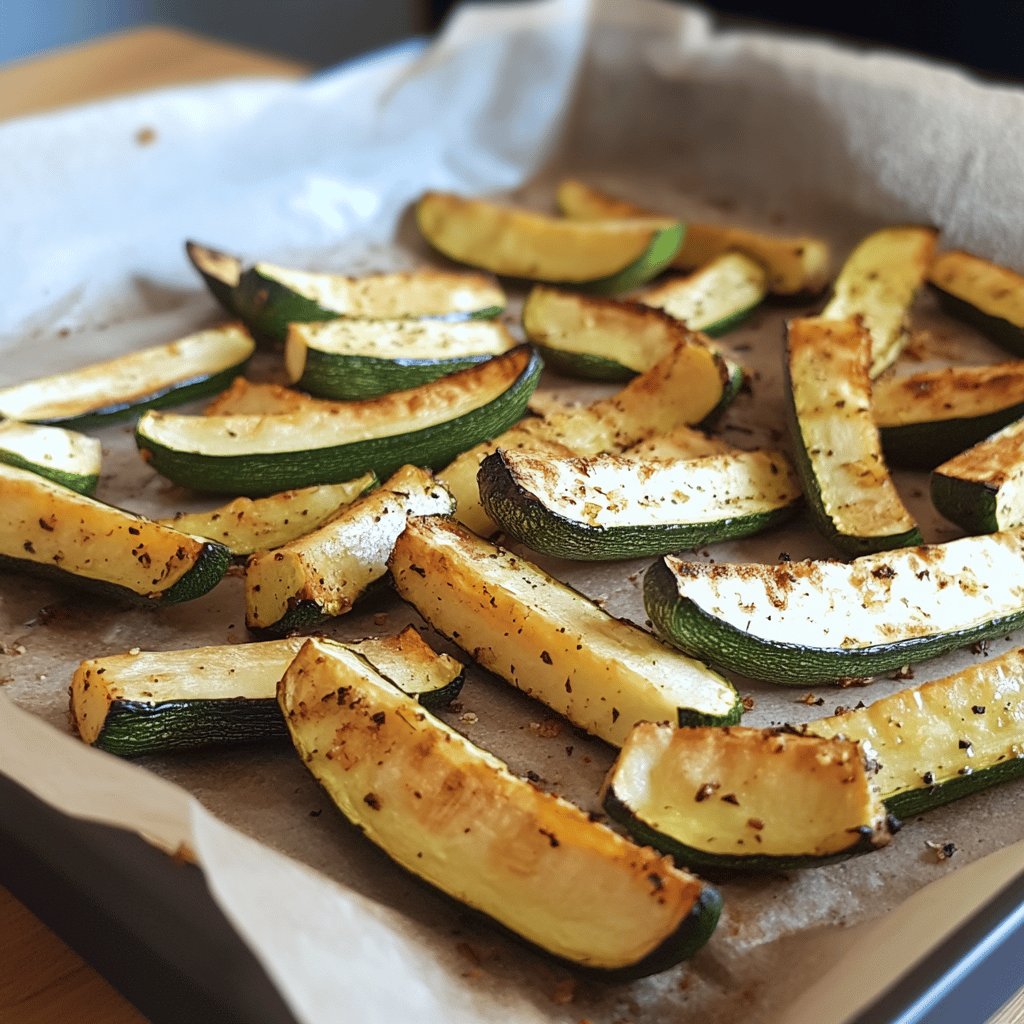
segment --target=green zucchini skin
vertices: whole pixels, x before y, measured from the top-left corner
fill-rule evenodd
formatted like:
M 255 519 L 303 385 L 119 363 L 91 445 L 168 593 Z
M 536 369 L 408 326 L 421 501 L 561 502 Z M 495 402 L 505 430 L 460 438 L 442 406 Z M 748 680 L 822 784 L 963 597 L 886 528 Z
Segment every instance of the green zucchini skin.
M 214 298 L 228 314 L 231 318 L 241 318 L 234 301 L 234 291 L 242 270 L 241 262 L 238 258 L 218 250 L 203 246 L 193 241 L 186 241 L 185 246 L 187 257 L 201 277 Z M 216 264 L 224 272 L 223 276 L 213 271 Z
M 145 607 L 155 607 L 179 603 L 195 599 L 207 593 L 223 578 L 231 564 L 231 555 L 227 548 L 215 542 L 207 542 L 189 570 L 165 591 L 155 597 L 150 597 L 123 586 L 107 581 L 93 579 L 64 570 L 55 565 L 0 555 L 0 568 L 23 573 L 45 580 L 87 591 L 109 599 Z
M 944 517 L 955 523 L 970 534 L 993 533 L 1000 529 L 997 513 L 997 490 L 979 481 L 969 480 L 933 471 L 929 483 L 930 494 L 933 505 Z
M 944 311 L 954 318 L 970 324 L 999 346 L 1017 357 L 1024 358 L 1024 329 L 1005 319 L 984 312 L 969 302 L 948 292 L 932 282 L 930 286 Z
M 825 856 L 792 856 L 709 854 L 705 851 L 695 848 L 655 829 L 634 814 L 631 808 L 609 787 L 603 801 L 603 807 L 606 813 L 625 827 L 636 841 L 660 850 L 670 855 L 678 866 L 687 868 L 754 872 L 774 872 L 823 867 L 878 849 L 873 841 L 874 831 L 866 825 L 852 836 L 850 846 L 840 852 Z
M 497 436 L 524 416 L 529 399 L 538 383 L 544 364 L 535 352 L 514 384 L 491 402 L 457 419 L 406 433 L 366 439 L 332 447 L 293 452 L 197 457 L 195 453 L 183 452 L 158 444 L 136 430 L 136 443 L 155 471 L 175 482 L 198 491 L 259 495 L 317 484 L 341 482 L 372 470 L 381 480 L 407 463 L 438 469 L 481 440 Z
M 647 570 L 644 581 L 644 604 L 655 630 L 662 638 L 693 657 L 712 659 L 717 665 L 752 678 L 761 679 L 782 685 L 803 686 L 810 683 L 835 682 L 845 678 L 868 677 L 922 661 L 976 642 L 1004 635 L 1024 624 L 1024 608 L 1013 614 L 993 619 L 972 628 L 851 650 L 839 648 L 811 648 L 795 644 L 772 641 L 750 635 L 705 613 L 690 600 L 679 596 L 674 576 L 662 558 Z
M 283 343 L 287 335 L 289 324 L 293 322 L 319 322 L 337 319 L 340 313 L 322 307 L 315 300 L 302 295 L 272 278 L 261 273 L 255 266 L 241 273 L 237 287 L 233 291 L 231 300 L 240 317 L 261 344 L 274 345 Z
M 889 811 L 898 818 L 905 819 L 924 813 L 987 788 L 1024 776 L 1024 753 L 1016 757 L 965 776 L 961 776 L 936 785 L 904 791 L 886 799 L 885 804 Z
M 1024 415 L 1024 402 L 981 416 L 881 427 L 880 434 L 887 461 L 894 465 L 912 469 L 929 470 L 986 438 Z
M 87 496 L 94 496 L 99 480 L 99 474 L 79 474 L 51 468 L 42 464 L 25 458 L 14 452 L 0 448 L 0 462 L 9 465 L 35 473 L 72 490 Z
M 612 295 L 629 291 L 642 285 L 670 266 L 682 246 L 685 235 L 685 225 L 678 223 L 657 231 L 647 250 L 638 260 L 619 271 L 607 277 L 581 283 L 573 283 L 571 287 L 589 294 Z
M 271 639 L 311 631 L 334 616 L 326 613 L 322 605 L 313 600 L 301 600 L 295 602 L 281 618 L 272 624 L 263 628 L 248 625 L 247 629 L 255 637 L 262 639 Z
M 767 512 L 696 524 L 670 524 L 655 526 L 634 525 L 617 527 L 597 527 L 567 518 L 518 484 L 501 450 L 483 459 L 478 475 L 480 498 L 486 512 L 505 532 L 538 552 L 570 560 L 617 560 L 663 554 L 753 534 L 785 520 L 796 512 L 796 504 Z

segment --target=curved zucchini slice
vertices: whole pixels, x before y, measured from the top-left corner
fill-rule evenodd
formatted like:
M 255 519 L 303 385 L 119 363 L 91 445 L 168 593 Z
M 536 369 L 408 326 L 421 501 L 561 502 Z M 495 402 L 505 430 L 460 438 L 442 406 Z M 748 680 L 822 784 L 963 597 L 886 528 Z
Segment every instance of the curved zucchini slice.
M 672 265 L 682 270 L 690 270 L 703 266 L 724 253 L 738 251 L 751 257 L 767 269 L 769 289 L 775 294 L 788 295 L 820 292 L 828 282 L 830 256 L 827 244 L 822 239 L 806 236 L 780 237 L 724 225 L 688 221 L 683 244 Z M 618 199 L 575 180 L 565 180 L 559 186 L 557 196 L 559 208 L 565 216 L 578 220 L 613 219 L 653 215 L 641 207 Z
M 1024 362 L 1012 362 L 988 366 L 950 367 L 897 378 L 884 378 L 875 382 L 872 399 L 873 412 L 887 456 L 893 463 L 910 467 L 929 469 L 982 440 L 1024 415 Z
M 684 651 L 753 678 L 794 685 L 869 676 L 899 668 L 987 638 L 1002 635 L 1024 623 L 1024 531 L 1018 530 L 863 556 L 850 563 L 811 560 L 773 565 L 695 563 L 670 555 L 654 563 L 645 576 L 645 605 L 657 631 Z
M 129 417 L 142 410 L 179 404 L 223 390 L 244 367 L 256 347 L 253 339 L 241 326 L 233 324 L 196 333 L 168 344 L 153 347 L 75 370 L 30 381 L 0 390 L 0 415 L 26 421 L 51 424 L 95 425 Z
M 206 405 L 202 413 L 208 416 L 246 415 L 262 415 L 298 412 L 307 409 L 325 408 L 331 403 L 281 385 L 264 382 L 254 382 L 242 376 L 235 378 L 227 388 Z
M 889 810 L 899 818 L 915 815 L 982 789 L 1024 774 L 1024 650 L 1018 649 L 950 675 L 882 698 L 869 706 L 808 723 L 805 728 L 821 736 L 841 736 L 858 741 L 878 764 L 876 782 Z
M 245 269 L 237 258 L 190 242 L 186 247 L 190 259 L 214 295 L 230 314 L 243 320 L 259 338 L 283 343 L 291 323 L 323 322 L 343 317 L 379 319 L 448 317 L 459 318 L 490 318 L 502 313 L 507 299 L 496 281 L 482 274 L 444 272 L 432 268 L 355 277 L 328 273 L 309 273 L 262 262 Z
M 853 740 L 796 734 L 790 731 L 741 727 L 680 729 L 664 724 L 641 723 L 631 732 L 605 782 L 602 799 L 605 810 L 628 829 L 635 839 L 672 855 L 680 866 L 749 870 L 786 870 L 823 866 L 888 844 L 887 812 L 861 746 Z
M 279 687 L 279 702 L 299 756 L 346 817 L 395 862 L 448 895 L 488 915 L 522 939 L 577 965 L 640 976 L 670 967 L 702 946 L 715 928 L 720 907 L 718 893 L 651 850 L 640 848 L 590 818 L 580 808 L 513 775 L 505 764 L 423 710 L 384 679 L 354 653 L 310 639 L 287 671 Z
M 740 325 L 764 299 L 768 291 L 768 275 L 761 263 L 740 252 L 730 252 L 717 256 L 690 275 L 672 279 L 638 293 L 633 300 L 645 305 L 660 309 L 689 327 L 713 337 L 719 336 Z
M 223 547 L 102 503 L 20 468 L 0 463 L 0 565 L 88 589 L 112 597 L 148 605 L 164 605 L 190 600 L 205 594 L 223 577 L 230 563 L 230 553 Z
M 685 227 L 675 219 L 650 218 L 594 223 L 578 223 L 476 199 L 445 193 L 427 192 L 416 205 L 416 221 L 425 239 L 437 250 L 456 261 L 502 275 L 557 284 L 569 284 L 604 294 L 626 291 L 645 283 L 670 264 L 682 242 Z
M 492 545 L 450 521 L 434 517 L 411 520 L 395 544 L 389 563 L 397 592 L 436 629 L 453 640 L 484 667 L 569 719 L 573 724 L 613 745 L 620 745 L 635 722 L 672 720 L 684 724 L 720 724 L 738 721 L 743 706 L 731 684 L 703 664 L 675 652 L 638 627 L 609 615 L 588 599 L 521 558 Z
M 930 489 L 933 505 L 942 515 L 961 526 L 967 533 L 987 533 L 1024 526 L 1024 420 L 1018 420 L 989 438 L 939 466 L 931 474 Z
M 719 438 L 697 429 L 685 426 L 679 426 L 670 430 L 653 435 L 625 448 L 620 455 L 624 458 L 645 461 L 662 459 L 675 460 L 694 459 L 715 455 L 722 455 L 743 451 Z
M 859 319 L 871 336 L 871 377 L 877 377 L 895 361 L 909 339 L 907 324 L 908 312 L 915 295 L 925 278 L 933 255 L 937 233 L 933 228 L 919 226 L 904 226 L 881 229 L 863 239 L 848 258 L 834 284 L 832 297 L 820 315 L 821 319 L 841 321 Z
M 255 496 L 314 484 L 344 481 L 371 470 L 381 478 L 407 463 L 439 467 L 483 439 L 496 436 L 521 418 L 543 368 L 539 357 L 524 345 L 504 355 L 421 386 L 373 399 L 308 407 L 293 413 L 273 415 L 193 416 L 146 413 L 135 430 L 137 445 L 156 471 L 176 482 L 199 491 L 226 492 Z
M 725 365 L 705 346 L 689 340 L 681 343 L 649 369 L 612 396 L 581 407 L 567 409 L 548 416 L 525 420 L 487 443 L 469 449 L 437 475 L 456 499 L 458 520 L 483 536 L 496 529 L 480 505 L 477 476 L 481 460 L 499 447 L 584 456 L 617 451 L 680 426 L 702 422 L 722 402 L 727 383 Z
M 236 559 L 256 552 L 277 548 L 306 535 L 317 529 L 378 483 L 374 473 L 366 473 L 350 481 L 282 492 L 262 499 L 240 498 L 209 512 L 182 514 L 159 521 L 195 536 L 203 537 L 223 544 Z
M 478 485 L 484 510 L 507 533 L 537 551 L 566 559 L 601 560 L 643 557 L 751 535 L 792 516 L 802 497 L 800 487 L 784 456 L 778 453 L 743 452 L 692 459 L 645 461 L 606 454 L 587 458 L 557 458 L 501 449 L 481 462 Z
M 788 324 L 786 378 L 790 424 L 799 471 L 816 528 L 846 553 L 857 554 L 922 543 L 918 527 L 902 502 L 886 466 L 878 430 L 872 417 L 869 369 L 871 342 L 867 332 L 858 322 L 809 318 L 793 320 Z
M 277 684 L 307 638 L 299 637 L 266 642 L 108 656 L 83 661 L 74 672 L 70 689 L 70 712 L 76 729 L 83 742 L 125 757 L 276 739 L 287 735 L 276 699 Z M 435 653 L 411 626 L 396 636 L 340 644 L 364 656 L 376 670 L 426 707 L 439 707 L 452 701 L 461 689 L 465 667 L 448 655 Z
M 101 472 L 102 449 L 99 440 L 57 427 L 23 423 L 15 420 L 0 420 L 0 461 L 40 475 L 82 494 L 93 495 Z
M 341 400 L 367 398 L 418 386 L 508 351 L 517 344 L 503 324 L 486 321 L 335 320 L 327 323 L 292 325 L 286 338 L 284 360 L 289 380 L 317 396 Z
M 386 575 L 388 556 L 409 515 L 450 514 L 455 507 L 451 495 L 425 470 L 407 465 L 394 474 L 382 487 L 348 507 L 317 530 L 274 551 L 261 551 L 252 556 L 246 566 L 246 622 L 249 629 L 280 634 L 293 630 L 310 628 L 325 620 L 348 612 L 372 583 Z
M 973 324 L 993 341 L 1019 357 L 1024 357 L 1024 276 L 963 251 L 951 251 L 940 254 L 932 261 L 927 280 L 939 296 L 942 305 L 950 314 Z

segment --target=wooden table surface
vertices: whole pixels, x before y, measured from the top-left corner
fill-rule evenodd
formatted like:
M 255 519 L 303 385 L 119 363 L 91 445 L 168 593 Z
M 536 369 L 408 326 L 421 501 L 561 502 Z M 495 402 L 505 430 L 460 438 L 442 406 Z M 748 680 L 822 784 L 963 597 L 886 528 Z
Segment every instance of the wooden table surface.
M 176 30 L 154 27 L 121 33 L 0 68 L 0 120 L 125 93 L 172 85 L 251 75 L 301 76 L 310 70 L 302 64 L 263 53 L 228 45 Z M 9 1024 L 146 1024 L 136 1008 L 0 885 L 0 1023 Z
M 303 65 L 274 56 L 217 42 L 177 30 L 155 27 L 126 32 L 0 68 L 0 120 L 117 94 L 177 84 L 261 74 L 299 77 L 310 70 Z M 72 1024 L 145 1024 L 145 1020 L 129 1002 L 0 885 L 0 1020 L 5 1024 L 50 1024 L 62 1020 Z M 1020 992 L 988 1024 L 1022 1024 L 1024 1020 L 1024 991 Z

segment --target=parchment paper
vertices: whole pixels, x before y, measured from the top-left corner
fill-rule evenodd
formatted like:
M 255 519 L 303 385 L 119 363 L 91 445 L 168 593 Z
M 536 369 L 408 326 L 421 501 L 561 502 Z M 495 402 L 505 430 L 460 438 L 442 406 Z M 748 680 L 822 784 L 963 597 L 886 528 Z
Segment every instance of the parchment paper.
M 182 256 L 188 237 L 257 259 L 354 272 L 435 261 L 409 224 L 407 203 L 426 187 L 503 194 L 549 210 L 556 180 L 570 173 L 672 213 L 829 237 L 840 260 L 862 233 L 890 222 L 940 224 L 945 246 L 964 246 L 1024 270 L 1024 97 L 918 61 L 748 33 L 717 33 L 696 9 L 645 2 L 558 2 L 465 8 L 429 50 L 414 45 L 302 84 L 254 81 L 147 94 L 0 126 L 4 303 L 0 304 L 1 385 L 176 337 L 217 319 L 217 311 Z M 133 828 L 171 851 L 184 843 L 196 853 L 216 898 L 304 1021 L 717 1021 L 786 1019 L 783 1007 L 846 951 L 857 928 L 936 879 L 1024 837 L 1019 783 L 984 793 L 911 822 L 887 849 L 831 868 L 773 877 L 718 879 L 727 907 L 714 940 L 690 964 L 624 987 L 582 978 L 519 945 L 404 874 L 339 818 L 289 748 L 240 750 L 123 762 L 86 748 L 68 734 L 65 688 L 79 659 L 117 652 L 245 641 L 241 580 L 232 577 L 199 601 L 154 613 L 127 611 L 13 575 L 1 582 L 0 770 L 65 812 Z M 591 808 L 612 752 L 478 671 L 447 720 L 543 784 Z M 755 372 L 752 389 L 728 414 L 723 433 L 741 446 L 783 443 L 778 364 L 783 319 L 815 307 L 770 302 L 723 344 Z M 100 430 L 106 454 L 100 498 L 152 515 L 213 505 L 159 479 L 136 457 L 128 426 Z M 802 704 L 803 692 L 737 679 L 754 701 L 747 723 L 800 722 L 908 684 L 883 678 L 860 690 L 817 689 L 824 706 Z M 964 328 L 938 317 L 925 299 L 915 311 L 916 336 L 899 370 L 952 361 L 993 362 L 1007 357 Z M 645 561 L 596 566 L 537 559 L 618 614 L 644 621 L 639 582 Z M 800 522 L 747 542 L 694 552 L 695 559 L 771 560 L 834 554 Z M 340 638 L 396 630 L 416 616 L 384 596 L 326 628 Z M 931 542 L 957 535 L 929 510 L 923 476 L 900 473 L 896 481 Z M 915 668 L 915 683 L 1010 648 L 1019 635 Z M 543 390 L 565 397 L 590 397 L 599 390 L 547 375 Z M 957 854 L 939 864 L 924 841 L 955 841 Z M 1000 871 L 1024 862 L 1019 845 L 1002 854 Z M 279 369 L 265 357 L 254 372 L 272 377 Z M 808 1019 L 839 1019 L 845 1007 L 834 1007 Z

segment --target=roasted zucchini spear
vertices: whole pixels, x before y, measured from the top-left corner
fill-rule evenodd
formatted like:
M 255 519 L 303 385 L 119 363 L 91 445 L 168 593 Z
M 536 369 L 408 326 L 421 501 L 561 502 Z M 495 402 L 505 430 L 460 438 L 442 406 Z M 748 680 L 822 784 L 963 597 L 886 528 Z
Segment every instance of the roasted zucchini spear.
M 38 474 L 82 494 L 92 495 L 98 483 L 101 467 L 102 454 L 100 441 L 82 434 L 60 428 L 0 419 L 0 461 Z

